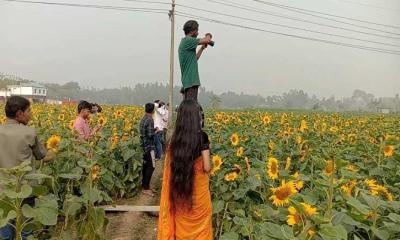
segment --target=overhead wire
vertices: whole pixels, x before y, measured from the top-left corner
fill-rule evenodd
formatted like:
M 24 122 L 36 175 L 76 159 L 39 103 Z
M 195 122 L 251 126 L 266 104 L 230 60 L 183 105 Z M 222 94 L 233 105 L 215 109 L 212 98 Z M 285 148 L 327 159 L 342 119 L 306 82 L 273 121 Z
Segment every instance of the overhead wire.
M 317 42 L 325 43 L 330 44 L 354 48 L 365 50 L 396 55 L 400 55 L 400 51 L 390 50 L 386 49 L 376 48 L 365 46 L 340 42 L 310 37 L 293 34 L 284 33 L 280 32 L 267 30 L 265 29 L 259 28 L 243 25 L 231 23 L 215 19 L 210 18 L 177 11 L 176 15 L 179 16 L 189 18 L 197 18 L 202 20 L 219 24 L 231 26 L 239 28 L 257 31 L 269 33 L 277 35 L 295 38 Z
M 215 11 L 187 6 L 188 5 L 182 5 L 178 4 L 177 6 L 196 10 L 219 15 L 244 20 L 275 26 L 298 30 L 330 36 L 343 38 L 351 40 L 355 40 L 365 42 L 383 45 L 388 46 L 396 47 L 400 47 L 400 45 L 375 41 L 366 39 L 351 37 L 338 34 L 323 32 L 309 29 L 305 28 L 290 26 L 287 25 L 274 23 L 250 18 L 238 16 L 239 15 L 233 15 Z
M 349 28 L 331 25 L 323 23 L 316 22 L 308 20 L 290 16 L 279 14 L 272 12 L 271 12 L 260 10 L 240 4 L 236 4 L 222 3 L 219 1 L 213 0 L 209 0 L 207 1 L 213 2 L 227 6 L 235 7 L 239 9 L 239 8 L 245 10 L 264 14 L 281 18 L 288 19 L 299 22 L 312 24 L 315 25 L 332 28 L 333 29 L 337 29 L 360 34 L 378 37 L 397 40 L 400 40 L 400 37 L 398 37 L 383 35 L 375 33 L 367 32 Z M 184 5 L 179 5 L 182 6 Z
M 360 22 L 371 24 L 384 26 L 393 28 L 400 29 L 400 27 L 398 26 L 389 25 L 377 23 L 372 22 L 358 19 L 341 16 L 322 12 L 318 11 L 310 10 L 302 8 L 299 8 L 282 4 L 279 4 L 262 0 L 251 0 L 251 1 L 274 7 L 288 10 L 294 12 L 319 18 L 336 22 L 344 24 L 358 27 L 381 32 L 386 33 L 397 35 L 400 35 L 400 33 L 396 33 L 369 27 L 351 23 L 338 20 L 321 16 L 319 16 L 322 15 L 350 20 Z M 315 15 L 314 13 L 319 14 L 321 14 L 319 15 Z
M 391 54 L 400 55 L 400 51 L 370 47 L 366 46 L 352 44 L 310 37 L 299 35 L 280 32 L 238 24 L 228 22 L 196 15 L 190 14 L 184 12 L 176 11 L 176 15 L 186 17 L 193 17 L 202 19 L 202 20 L 216 23 L 240 28 L 245 29 L 258 31 L 284 36 L 297 38 L 307 40 L 318 42 L 326 43 L 360 49 L 378 52 Z M 37 1 L 23 0 L 3 0 L 1 1 L 17 2 L 37 4 L 55 5 L 62 6 L 80 7 L 91 8 L 96 8 L 116 10 L 125 11 L 137 11 L 159 13 L 165 13 L 169 11 L 167 9 L 151 8 L 140 8 L 124 7 L 105 5 L 79 4 L 68 3 L 50 2 Z
M 3 1 L 11 2 L 26 3 L 32 4 L 51 5 L 58 6 L 79 7 L 86 8 L 105 9 L 110 10 L 127 11 L 138 12 L 155 13 L 159 13 L 163 14 L 168 13 L 169 9 L 155 8 L 150 8 L 124 7 L 108 5 L 104 5 L 82 4 L 69 3 L 61 2 L 51 2 L 23 0 L 0 0 Z

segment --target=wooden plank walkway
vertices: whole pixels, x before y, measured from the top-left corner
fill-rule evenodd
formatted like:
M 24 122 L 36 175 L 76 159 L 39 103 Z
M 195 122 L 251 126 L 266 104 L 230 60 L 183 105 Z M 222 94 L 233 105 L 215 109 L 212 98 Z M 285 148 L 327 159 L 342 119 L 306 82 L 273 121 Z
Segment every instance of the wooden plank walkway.
M 106 212 L 158 212 L 160 211 L 160 207 L 158 206 L 140 206 L 122 205 L 117 205 L 113 206 L 111 205 L 108 205 L 104 206 L 100 206 L 105 209 Z

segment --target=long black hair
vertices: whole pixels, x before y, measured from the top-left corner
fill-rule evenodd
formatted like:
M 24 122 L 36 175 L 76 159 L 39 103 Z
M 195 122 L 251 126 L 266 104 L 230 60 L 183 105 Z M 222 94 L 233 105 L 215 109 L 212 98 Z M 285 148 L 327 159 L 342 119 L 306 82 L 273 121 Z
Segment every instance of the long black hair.
M 175 129 L 171 139 L 170 145 L 172 161 L 171 164 L 170 192 L 170 198 L 173 206 L 177 203 L 181 203 L 191 208 L 192 204 L 193 185 L 194 177 L 194 166 L 196 159 L 200 156 L 201 140 L 201 120 L 200 107 L 197 102 L 191 99 L 187 99 L 182 102 L 179 107 L 178 110 Z

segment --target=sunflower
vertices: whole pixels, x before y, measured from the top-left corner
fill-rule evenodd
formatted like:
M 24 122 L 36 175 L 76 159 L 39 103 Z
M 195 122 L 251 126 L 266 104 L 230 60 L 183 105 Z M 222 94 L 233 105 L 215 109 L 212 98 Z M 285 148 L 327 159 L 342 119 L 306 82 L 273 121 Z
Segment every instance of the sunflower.
M 125 133 L 124 133 L 121 139 L 121 141 L 125 142 L 126 141 L 129 139 L 129 134 Z
M 279 168 L 278 160 L 276 158 L 272 157 L 268 158 L 267 172 L 270 179 L 274 180 L 278 178 L 279 171 L 278 167 Z
M 389 192 L 387 192 L 386 195 L 387 200 L 389 201 L 393 201 L 394 200 L 393 195 Z
M 296 188 L 299 192 L 304 186 L 304 182 L 300 180 L 301 181 L 297 181 L 295 185 Z
M 315 208 L 310 205 L 306 203 L 301 203 L 301 204 L 303 207 L 306 215 L 309 216 L 313 216 L 317 214 L 318 214 L 317 208 Z
M 368 179 L 364 180 L 364 182 L 370 189 L 370 191 L 371 195 L 376 196 L 378 196 L 380 193 L 386 197 L 388 201 L 393 201 L 393 196 L 385 186 L 379 184 L 373 179 Z
M 124 131 L 126 132 L 130 132 L 132 129 L 132 124 L 127 120 L 125 120 L 124 125 Z
M 231 138 L 231 142 L 233 146 L 237 146 L 239 143 L 239 138 L 237 134 L 235 133 L 233 134 L 232 134 Z
M 326 122 L 323 122 L 321 128 L 321 132 L 325 132 L 326 131 L 328 126 Z
M 384 149 L 384 156 L 387 157 L 392 157 L 394 153 L 395 147 L 392 145 L 388 145 L 390 146 L 385 146 Z
M 69 129 L 72 130 L 74 129 L 74 125 L 75 121 L 73 120 L 72 119 L 69 123 Z
M 236 154 L 237 157 L 241 157 L 243 155 L 244 149 L 243 147 L 239 147 Z
M 329 176 L 334 172 L 334 164 L 333 160 L 326 160 L 325 163 L 325 174 Z
M 298 213 L 296 209 L 292 206 L 291 205 L 288 209 L 289 215 L 287 216 L 288 220 L 287 218 L 287 223 L 289 226 L 293 226 L 301 222 L 301 217 Z
M 294 183 L 293 181 L 289 181 L 287 184 L 283 179 L 280 186 L 275 188 L 271 188 L 271 190 L 273 194 L 270 198 L 270 199 L 275 206 L 280 207 L 289 204 L 289 197 L 296 193 L 297 193 L 297 191 L 294 185 Z
M 297 136 L 296 138 L 296 142 L 299 146 L 302 142 L 302 136 Z
M 98 119 L 98 123 L 100 126 L 104 126 L 107 122 L 107 118 L 103 117 L 101 117 Z
M 348 137 L 348 141 L 352 144 L 356 143 L 357 137 L 357 135 L 355 134 L 350 134 L 346 137 Z
M 292 160 L 291 159 L 290 157 L 287 157 L 285 166 L 285 170 L 289 170 L 289 169 L 291 165 Z
M 373 144 L 376 144 L 377 142 L 377 141 L 374 137 L 370 136 L 369 135 L 368 140 L 369 142 Z
M 352 196 L 352 186 L 349 184 L 344 184 L 346 185 L 342 185 L 341 188 L 346 195 L 350 197 Z
M 251 167 L 248 157 L 245 157 L 244 159 L 246 163 L 246 166 L 247 172 L 250 172 Z
M 238 174 L 240 174 L 242 171 L 242 167 L 239 165 L 238 164 L 234 164 L 234 169 L 235 167 L 234 171 Z
M 301 151 L 300 156 L 300 161 L 303 162 L 304 162 L 307 155 L 307 152 L 305 151 Z
M 336 126 L 334 126 L 330 128 L 330 131 L 333 133 L 337 133 L 339 130 L 340 129 Z
M 221 157 L 219 155 L 215 155 L 212 157 L 212 161 L 214 165 L 214 167 L 220 168 L 220 166 L 221 166 L 223 162 Z
M 265 126 L 266 125 L 268 124 L 271 123 L 271 117 L 269 115 L 265 115 L 262 120 Z
M 239 176 L 238 175 L 236 172 L 232 172 L 230 173 L 225 175 L 224 180 L 227 181 L 232 181 L 237 180 L 235 179 Z
M 65 115 L 64 114 L 60 114 L 58 117 L 59 122 L 60 121 L 64 121 L 65 119 Z
M 307 235 L 310 236 L 310 239 L 314 236 L 316 232 L 314 228 L 312 228 L 307 231 Z
M 281 117 L 281 119 L 280 123 L 283 124 L 287 121 L 287 114 L 285 113 L 283 113 Z
M 358 171 L 357 167 L 351 164 L 350 164 L 346 166 L 346 170 L 354 172 L 358 172 Z
M 97 165 L 96 165 L 92 167 L 91 172 L 91 177 L 92 181 L 96 180 L 99 176 L 98 176 L 100 172 L 100 167 Z
M 47 141 L 47 149 L 52 150 L 56 152 L 60 141 L 61 141 L 61 137 L 57 135 L 54 135 L 50 137 Z
M 296 130 L 295 128 L 289 127 L 288 130 L 289 134 L 294 134 Z
M 300 126 L 299 130 L 302 132 L 304 132 L 307 128 L 308 130 L 307 122 L 304 120 L 302 120 Z
M 111 144 L 112 142 L 111 147 L 112 150 L 116 148 L 119 141 L 119 139 L 118 135 L 114 135 L 111 139 Z
M 268 142 L 268 150 L 271 151 L 275 150 L 276 146 L 274 142 L 271 140 Z
M 211 175 L 215 175 L 217 171 L 218 172 L 219 171 L 221 166 L 223 162 L 221 158 L 217 155 L 215 155 L 214 157 L 213 155 L 212 162 L 213 160 L 213 165 L 214 165 L 211 171 Z

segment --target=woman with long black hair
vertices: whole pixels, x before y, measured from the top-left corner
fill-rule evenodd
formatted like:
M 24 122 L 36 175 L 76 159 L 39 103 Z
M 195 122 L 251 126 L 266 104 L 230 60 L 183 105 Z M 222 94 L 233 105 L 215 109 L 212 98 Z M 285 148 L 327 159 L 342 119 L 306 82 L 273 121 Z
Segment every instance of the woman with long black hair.
M 158 240 L 178 240 L 182 239 L 189 240 L 208 240 L 212 239 L 212 209 L 211 198 L 209 188 L 210 154 L 208 136 L 202 129 L 203 120 L 199 104 L 190 98 L 182 102 L 179 106 L 175 128 L 167 152 L 164 172 L 160 205 L 160 212 L 158 230 Z

